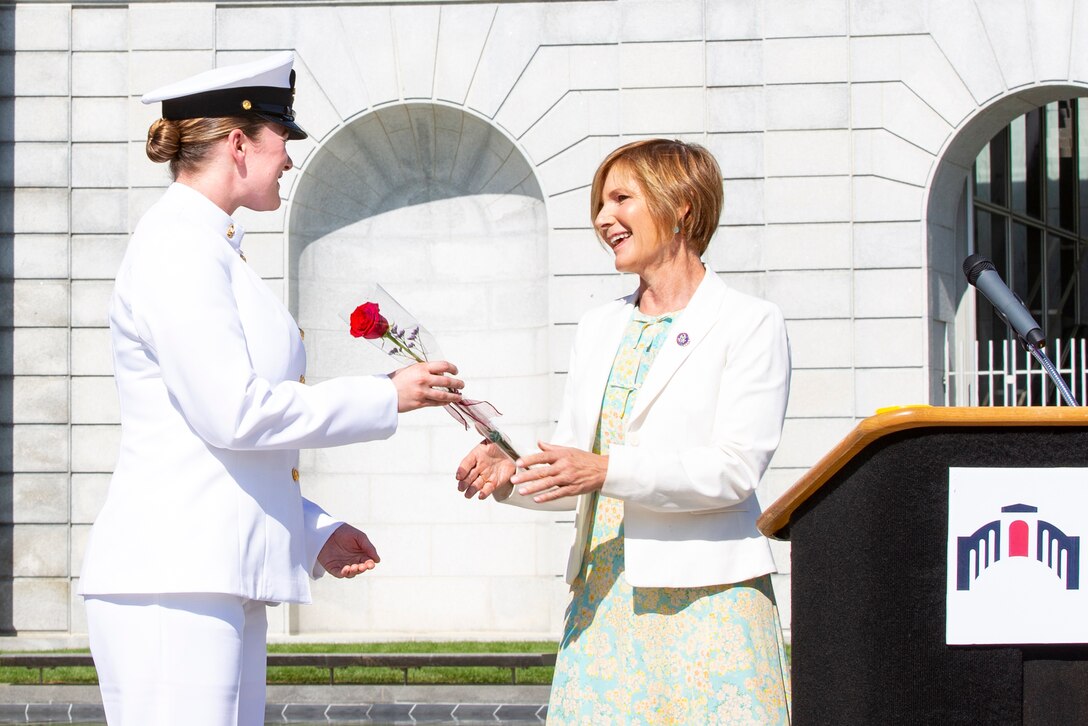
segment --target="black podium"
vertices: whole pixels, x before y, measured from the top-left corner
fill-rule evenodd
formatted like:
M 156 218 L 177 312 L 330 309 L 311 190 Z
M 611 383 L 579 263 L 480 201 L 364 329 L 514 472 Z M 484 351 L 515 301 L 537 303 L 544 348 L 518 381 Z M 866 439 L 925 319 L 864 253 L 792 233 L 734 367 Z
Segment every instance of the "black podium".
M 794 723 L 800 726 L 846 724 L 1088 724 L 1088 645 L 1034 646 L 950 646 L 945 644 L 949 467 L 1088 467 L 1088 410 L 1071 408 L 923 408 L 902 408 L 866 419 L 763 514 L 758 524 L 763 534 L 792 542 L 792 666 Z

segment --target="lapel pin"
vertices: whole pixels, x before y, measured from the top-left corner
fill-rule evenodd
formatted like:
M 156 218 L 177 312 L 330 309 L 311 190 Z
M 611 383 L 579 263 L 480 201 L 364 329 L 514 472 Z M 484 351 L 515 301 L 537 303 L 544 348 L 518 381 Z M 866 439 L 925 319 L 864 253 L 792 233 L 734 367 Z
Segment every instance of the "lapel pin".
M 682 332 L 677 335 L 676 339 L 676 343 L 681 347 L 686 346 L 689 342 L 689 337 L 686 332 Z

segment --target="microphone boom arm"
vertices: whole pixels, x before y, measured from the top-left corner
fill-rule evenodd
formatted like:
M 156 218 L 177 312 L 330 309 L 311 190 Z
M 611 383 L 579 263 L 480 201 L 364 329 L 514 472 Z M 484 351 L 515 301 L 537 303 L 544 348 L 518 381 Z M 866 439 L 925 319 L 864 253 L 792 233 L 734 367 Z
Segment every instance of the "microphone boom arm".
M 1066 404 L 1075 407 L 1079 406 L 1079 404 L 1049 358 L 1041 348 L 1036 346 L 1033 346 L 1028 349 L 1042 366 L 1054 383 Z

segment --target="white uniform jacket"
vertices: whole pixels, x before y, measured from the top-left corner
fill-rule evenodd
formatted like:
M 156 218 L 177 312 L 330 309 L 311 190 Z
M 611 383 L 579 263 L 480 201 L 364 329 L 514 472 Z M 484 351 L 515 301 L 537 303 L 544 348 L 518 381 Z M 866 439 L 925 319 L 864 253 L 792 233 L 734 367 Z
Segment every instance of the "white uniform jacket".
M 285 307 L 241 256 L 242 228 L 197 191 L 175 182 L 138 223 L 118 274 L 110 311 L 110 330 L 122 422 L 120 453 L 103 507 L 92 530 L 81 574 L 81 594 L 213 592 L 272 602 L 309 602 L 309 576 L 317 576 L 316 555 L 338 522 L 301 496 L 296 472 L 299 448 L 335 446 L 391 436 L 397 425 L 397 395 L 389 377 L 343 377 L 308 386 L 302 382 L 306 359 L 299 328 Z
M 775 570 L 768 543 L 755 526 L 761 509 L 753 494 L 780 440 L 790 380 L 790 355 L 783 317 L 776 305 L 732 290 L 709 270 L 685 309 L 672 321 L 666 341 L 648 373 L 627 420 L 624 444 L 610 447 L 607 475 L 601 493 L 624 501 L 625 578 L 635 587 L 695 587 L 740 582 Z M 564 398 L 553 443 L 592 450 L 602 398 L 616 352 L 637 300 L 634 294 L 588 312 L 578 325 Z M 578 497 L 577 531 L 568 562 L 567 581 L 573 581 L 580 569 L 590 521 L 589 496 Z M 513 495 L 506 502 L 540 508 L 530 498 Z M 574 506 L 570 498 L 552 503 L 551 509 Z

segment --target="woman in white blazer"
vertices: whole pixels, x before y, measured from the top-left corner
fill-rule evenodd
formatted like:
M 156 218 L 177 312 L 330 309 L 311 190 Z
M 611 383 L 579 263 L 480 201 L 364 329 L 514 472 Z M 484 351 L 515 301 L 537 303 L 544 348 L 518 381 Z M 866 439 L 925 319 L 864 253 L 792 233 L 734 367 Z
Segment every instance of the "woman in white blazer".
M 191 725 L 256 726 L 264 723 L 266 604 L 310 601 L 309 580 L 325 572 L 348 578 L 372 569 L 380 559 L 365 533 L 328 515 L 299 493 L 299 448 L 341 445 L 389 437 L 397 429 L 397 413 L 458 400 L 461 382 L 441 374 L 457 372 L 449 363 L 417 364 L 388 376 L 345 377 L 307 386 L 302 332 L 282 303 L 244 259 L 244 228 L 230 216 L 241 206 L 262 212 L 279 207 L 279 177 L 292 166 L 285 141 L 306 136 L 293 117 L 293 55 L 284 52 L 247 64 L 219 68 L 145 95 L 144 103 L 162 102 L 163 116 L 148 130 L 147 153 L 154 162 L 168 161 L 175 181 L 137 224 L 116 279 L 109 320 L 121 416 L 120 453 L 103 507 L 92 529 L 80 581 L 107 720 L 111 726 Z
M 640 276 L 636 292 L 585 314 L 577 329 L 560 416 L 552 441 L 514 464 L 489 444 L 481 443 L 462 462 L 456 474 L 461 492 L 523 506 L 576 509 L 576 534 L 566 569 L 572 592 L 549 703 L 549 723 L 789 723 L 789 674 L 769 574 L 775 569 L 768 543 L 755 528 L 760 509 L 753 494 L 780 440 L 790 377 L 789 349 L 782 315 L 775 305 L 729 288 L 699 260 L 717 227 L 723 200 L 721 171 L 703 147 L 658 138 L 625 145 L 608 156 L 595 174 L 591 194 L 592 219 L 599 238 L 614 252 L 616 270 Z

